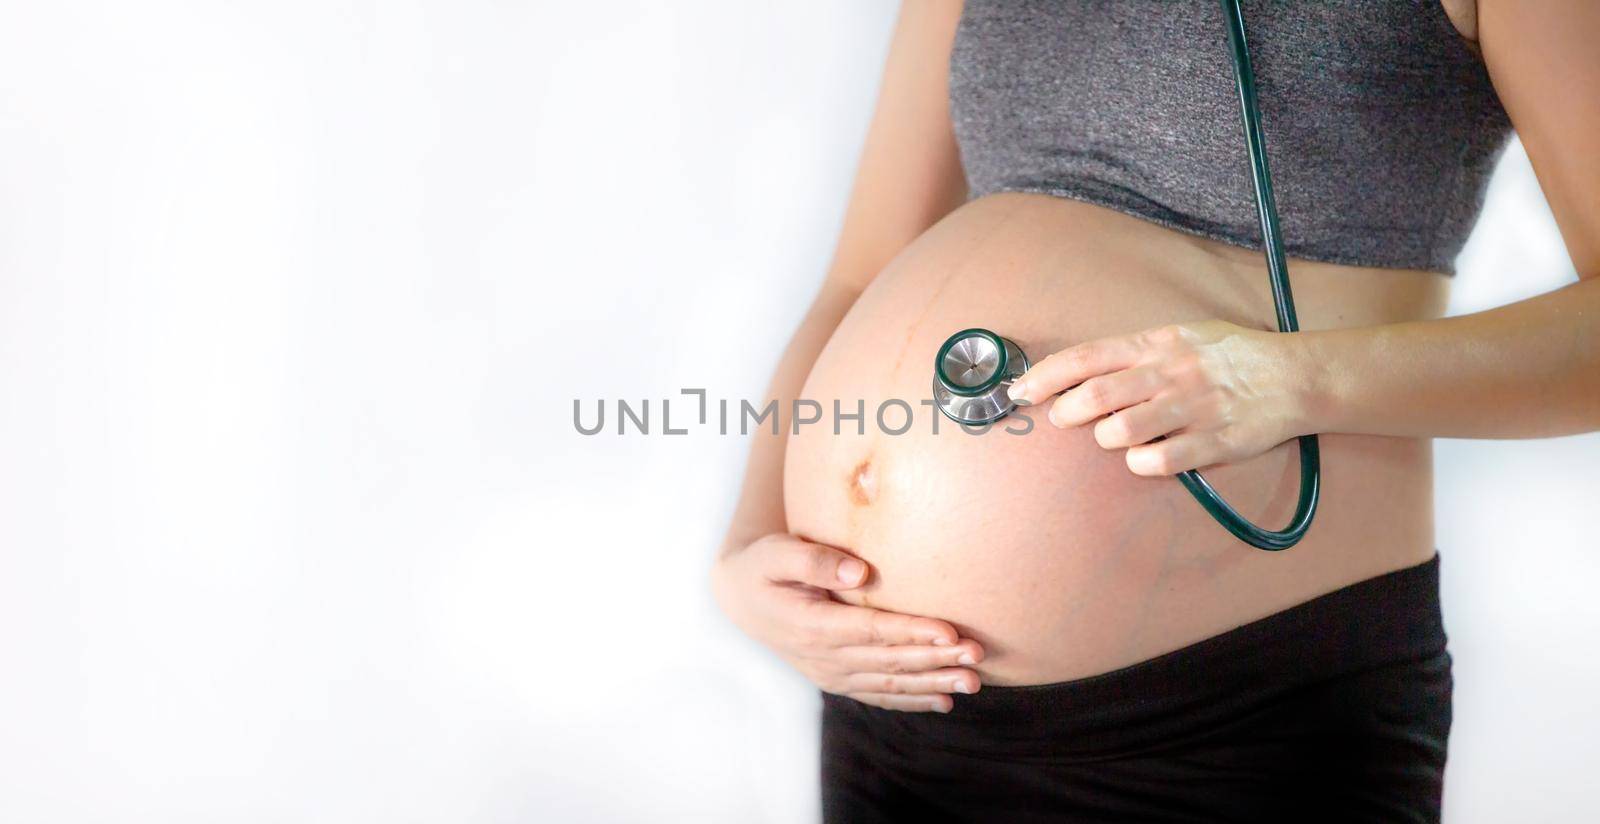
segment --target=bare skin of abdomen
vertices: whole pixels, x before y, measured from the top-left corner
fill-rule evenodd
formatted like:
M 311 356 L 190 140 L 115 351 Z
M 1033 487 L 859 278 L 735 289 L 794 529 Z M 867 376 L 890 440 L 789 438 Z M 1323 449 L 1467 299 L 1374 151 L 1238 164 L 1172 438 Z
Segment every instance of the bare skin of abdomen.
M 1211 317 L 1261 329 L 1276 329 L 1266 269 L 1258 252 L 1198 238 L 1092 205 L 1032 194 L 1002 194 L 971 201 L 925 233 L 880 273 L 845 317 L 813 367 L 802 395 L 823 405 L 825 419 L 790 438 L 785 460 L 785 504 L 791 532 L 854 552 L 873 566 L 869 584 L 839 596 L 852 603 L 945 619 L 986 647 L 978 671 L 987 685 L 1043 684 L 1102 673 L 1182 647 L 1354 582 L 1428 560 L 1433 549 L 1431 443 L 1422 439 L 1322 434 L 1322 502 L 1309 536 L 1287 552 L 1267 553 L 1240 543 L 1216 524 L 1172 477 L 1137 477 L 1126 468 L 1123 451 L 1101 449 L 1088 426 L 1059 430 L 1044 420 L 1044 406 L 1018 412 L 980 436 L 963 431 L 927 406 L 938 346 L 955 331 L 982 326 L 1014 340 L 1034 359 L 1085 340 Z M 1438 273 L 1370 269 L 1291 260 L 1290 270 L 1302 330 L 1381 324 L 1437 316 L 1442 310 L 1448 280 Z M 1204 475 L 1247 517 L 1273 529 L 1288 523 L 1298 492 L 1298 452 L 1292 441 L 1243 463 L 1207 468 Z M 915 411 L 909 430 L 896 436 L 879 429 L 874 412 L 889 399 L 902 399 Z M 846 413 L 866 408 L 865 433 L 847 419 L 835 435 L 831 407 L 836 399 Z M 902 407 L 888 406 L 884 423 L 896 430 L 906 423 Z

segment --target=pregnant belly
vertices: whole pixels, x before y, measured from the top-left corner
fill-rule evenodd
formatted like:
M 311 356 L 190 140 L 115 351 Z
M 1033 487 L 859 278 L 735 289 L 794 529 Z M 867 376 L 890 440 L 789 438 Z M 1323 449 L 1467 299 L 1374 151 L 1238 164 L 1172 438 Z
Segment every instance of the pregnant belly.
M 1173 478 L 1142 478 L 1127 471 L 1121 450 L 1102 450 L 1087 427 L 1058 431 L 1037 411 L 1020 411 L 980 435 L 961 429 L 928 406 L 934 355 L 947 335 L 977 325 L 1009 337 L 1035 358 L 1084 340 L 1182 321 L 1215 318 L 1273 329 L 1270 294 L 1259 256 L 1085 204 L 1034 195 L 1005 194 L 970 202 L 911 244 L 863 293 L 820 354 L 801 395 L 823 409 L 822 420 L 790 436 L 785 462 L 785 504 L 791 532 L 854 552 L 873 566 L 868 585 L 840 596 L 849 602 L 947 619 L 987 648 L 981 673 L 988 684 L 1042 683 L 1096 674 L 1170 651 L 1361 579 L 1426 560 L 1432 553 L 1430 448 L 1426 440 L 1323 435 L 1323 503 L 1308 539 L 1285 553 L 1265 553 L 1238 542 L 1213 522 Z M 1303 329 L 1396 321 L 1429 314 L 1443 295 L 1439 276 L 1295 262 L 1291 267 Z M 1205 474 L 1243 514 L 1276 529 L 1288 521 L 1298 490 L 1298 458 L 1292 442 L 1241 464 L 1208 468 Z

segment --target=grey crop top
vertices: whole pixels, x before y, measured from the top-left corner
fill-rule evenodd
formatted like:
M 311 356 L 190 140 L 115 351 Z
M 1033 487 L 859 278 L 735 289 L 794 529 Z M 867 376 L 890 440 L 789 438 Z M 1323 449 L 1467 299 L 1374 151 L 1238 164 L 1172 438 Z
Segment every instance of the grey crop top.
M 1165 226 L 1237 245 L 1259 247 L 1260 240 L 1233 76 L 1219 9 L 1207 0 L 967 0 L 952 51 L 949 88 L 953 121 L 972 197 L 1005 191 L 1035 192 L 1100 204 Z M 1511 128 L 1481 60 L 1468 48 L 1436 0 L 1246 0 L 1242 3 L 1287 254 L 1291 257 L 1353 265 L 1450 271 L 1479 211 L 1490 172 Z

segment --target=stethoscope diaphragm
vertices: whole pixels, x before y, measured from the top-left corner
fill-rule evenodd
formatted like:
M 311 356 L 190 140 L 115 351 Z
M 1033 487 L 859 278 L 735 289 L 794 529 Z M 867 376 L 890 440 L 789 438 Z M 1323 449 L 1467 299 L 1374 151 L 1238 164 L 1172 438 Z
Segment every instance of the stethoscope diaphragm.
M 1017 344 L 986 329 L 971 328 L 956 333 L 946 340 L 936 355 L 933 396 L 936 405 L 945 416 L 964 426 L 981 426 L 1003 418 L 1017 406 L 1008 396 L 1009 386 L 1029 368 L 1028 358 Z

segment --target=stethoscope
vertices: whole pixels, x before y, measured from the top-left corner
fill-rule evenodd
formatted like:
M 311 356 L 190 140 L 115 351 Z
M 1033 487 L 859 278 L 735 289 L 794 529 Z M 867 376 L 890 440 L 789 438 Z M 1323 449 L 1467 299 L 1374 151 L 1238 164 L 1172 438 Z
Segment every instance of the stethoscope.
M 1017 344 L 989 330 L 971 327 L 947 338 L 936 355 L 933 393 L 936 406 L 951 420 L 969 427 L 985 426 L 1006 416 L 1017 407 L 1007 394 L 1008 387 L 1029 368 L 1029 359 Z M 1261 128 L 1253 74 L 1238 0 L 1220 0 L 1241 107 L 1244 133 L 1280 333 L 1298 330 Z M 1258 548 L 1273 551 L 1287 549 L 1301 540 L 1308 530 L 1318 505 L 1320 478 L 1320 454 L 1316 435 L 1299 436 L 1301 477 L 1298 504 L 1288 527 L 1278 532 L 1255 525 L 1230 506 L 1196 470 L 1181 472 L 1176 476 L 1203 508 L 1234 536 Z

